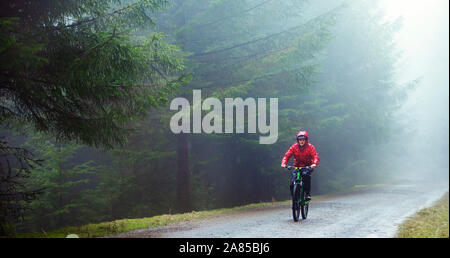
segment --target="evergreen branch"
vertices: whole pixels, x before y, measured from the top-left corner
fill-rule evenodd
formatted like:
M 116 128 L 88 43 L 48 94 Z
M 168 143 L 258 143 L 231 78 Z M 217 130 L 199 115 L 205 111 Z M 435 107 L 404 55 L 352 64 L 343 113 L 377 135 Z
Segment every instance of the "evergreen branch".
M 312 22 L 316 20 L 329 15 L 339 9 L 343 7 L 345 5 L 341 5 L 323 14 L 313 18 L 304 23 L 282 31 L 275 33 L 259 38 L 254 39 L 246 42 L 241 43 L 228 47 L 216 50 L 213 50 L 208 52 L 198 53 L 191 56 L 195 57 L 199 57 L 204 56 L 221 53 L 227 51 L 256 43 L 260 41 L 264 41 L 283 34 L 300 29 L 301 28 L 305 27 Z
M 78 21 L 78 22 L 63 26 L 59 27 L 55 27 L 51 30 L 58 30 L 65 29 L 73 27 L 76 27 L 86 23 L 96 22 L 99 17 L 94 17 L 89 19 Z M 118 14 L 119 14 L 124 11 L 137 5 L 140 2 L 136 2 L 131 4 L 130 4 L 122 8 L 106 14 L 105 16 L 112 16 Z
M 212 25 L 224 20 L 232 18 L 239 17 L 239 15 L 229 15 L 231 16 L 226 16 L 218 19 L 214 21 L 208 23 L 197 25 L 197 27 L 202 28 Z M 255 9 L 273 0 L 266 0 L 254 6 L 239 13 L 237 14 L 243 14 Z

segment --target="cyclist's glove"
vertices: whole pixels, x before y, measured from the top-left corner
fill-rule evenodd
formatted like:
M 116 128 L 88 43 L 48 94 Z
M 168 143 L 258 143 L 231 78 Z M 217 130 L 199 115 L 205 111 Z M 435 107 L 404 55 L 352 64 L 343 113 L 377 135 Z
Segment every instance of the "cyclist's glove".
M 308 169 L 306 169 L 306 170 L 302 172 L 302 176 L 310 176 L 312 173 L 314 169 L 310 168 Z

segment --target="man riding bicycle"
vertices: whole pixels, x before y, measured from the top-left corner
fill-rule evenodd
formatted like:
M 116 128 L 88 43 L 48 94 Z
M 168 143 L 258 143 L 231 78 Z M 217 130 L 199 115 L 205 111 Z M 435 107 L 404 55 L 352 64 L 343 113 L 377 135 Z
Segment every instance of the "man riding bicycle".
M 281 163 L 281 167 L 285 168 L 288 161 L 294 155 L 294 167 L 301 167 L 310 166 L 311 168 L 308 172 L 303 178 L 304 182 L 304 188 L 306 195 L 306 201 L 311 200 L 310 192 L 311 186 L 311 174 L 319 162 L 319 157 L 317 152 L 314 146 L 308 142 L 308 134 L 305 130 L 301 129 L 297 135 L 297 143 L 293 144 L 286 153 L 283 158 Z M 290 189 L 292 196 L 293 192 L 293 182 L 291 182 Z

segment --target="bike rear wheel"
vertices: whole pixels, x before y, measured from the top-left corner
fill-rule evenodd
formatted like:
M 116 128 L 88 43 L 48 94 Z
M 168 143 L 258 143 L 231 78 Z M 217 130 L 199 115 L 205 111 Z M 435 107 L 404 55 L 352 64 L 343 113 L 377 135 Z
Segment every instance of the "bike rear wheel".
M 308 214 L 309 206 L 309 202 L 305 203 L 307 204 L 301 205 L 301 211 L 302 219 L 306 219 Z M 306 196 L 303 192 L 303 196 L 302 200 L 305 200 Z

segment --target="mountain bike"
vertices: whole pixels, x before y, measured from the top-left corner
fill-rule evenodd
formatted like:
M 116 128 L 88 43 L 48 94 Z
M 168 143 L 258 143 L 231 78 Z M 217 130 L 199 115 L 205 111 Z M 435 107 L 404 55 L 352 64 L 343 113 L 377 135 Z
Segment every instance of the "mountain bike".
M 305 199 L 306 195 L 303 188 L 303 177 L 310 171 L 311 167 L 308 166 L 304 167 L 299 167 L 287 166 L 286 168 L 290 171 L 292 170 L 293 189 L 292 194 L 292 204 L 293 218 L 295 222 L 297 222 L 301 211 L 302 219 L 306 219 L 308 214 L 310 200 L 306 201 Z

